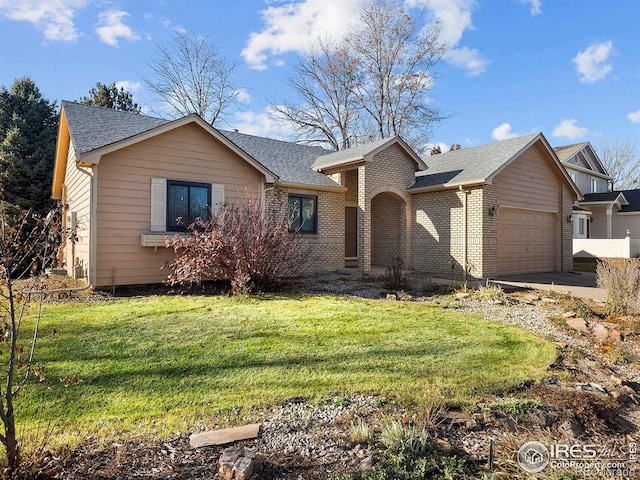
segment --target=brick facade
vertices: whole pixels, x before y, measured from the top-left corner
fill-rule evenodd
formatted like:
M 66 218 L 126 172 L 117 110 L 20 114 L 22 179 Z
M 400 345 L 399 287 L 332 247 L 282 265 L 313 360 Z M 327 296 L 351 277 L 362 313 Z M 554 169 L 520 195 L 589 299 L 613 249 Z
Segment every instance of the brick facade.
M 317 196 L 317 234 L 302 234 L 303 242 L 311 247 L 307 273 L 335 271 L 344 267 L 345 258 L 344 249 L 345 245 L 344 195 L 343 191 L 329 191 L 310 189 L 274 187 L 266 190 L 266 206 L 271 211 L 278 211 L 288 216 L 288 193 Z
M 467 269 L 469 278 L 481 278 L 486 276 L 486 270 L 491 267 L 487 264 L 495 253 L 495 245 L 486 255 L 485 248 L 487 241 L 484 234 L 485 229 L 492 230 L 494 221 L 488 213 L 487 199 L 483 188 L 478 187 L 461 190 L 445 190 L 412 194 L 413 219 L 412 232 L 413 265 L 416 271 L 446 278 L 462 278 L 464 271 L 464 204 L 466 195 L 467 209 Z
M 402 257 L 405 268 L 440 277 L 461 279 L 464 272 L 464 204 L 467 203 L 466 234 L 467 253 L 466 264 L 469 279 L 480 279 L 496 276 L 498 259 L 498 201 L 499 181 L 495 176 L 492 183 L 480 186 L 409 194 L 407 188 L 414 182 L 415 162 L 399 145 L 394 144 L 358 165 L 347 170 L 332 173 L 330 177 L 345 188 L 347 192 L 333 192 L 310 189 L 289 188 L 266 191 L 269 204 L 286 208 L 287 193 L 297 193 L 318 196 L 318 234 L 305 236 L 305 241 L 312 246 L 311 271 L 332 271 L 345 267 L 345 205 L 358 206 L 358 267 L 366 273 L 373 266 L 390 266 L 394 257 Z M 572 213 L 573 192 L 561 181 L 562 197 L 560 210 L 561 266 L 564 272 L 572 269 L 572 225 L 564 220 Z

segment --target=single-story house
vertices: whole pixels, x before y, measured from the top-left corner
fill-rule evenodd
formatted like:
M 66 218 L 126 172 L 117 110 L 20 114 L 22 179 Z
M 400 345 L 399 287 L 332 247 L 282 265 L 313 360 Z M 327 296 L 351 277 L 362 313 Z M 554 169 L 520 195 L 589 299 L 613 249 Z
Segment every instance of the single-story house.
M 194 114 L 173 121 L 64 101 L 61 106 L 52 191 L 52 196 L 67 205 L 65 224 L 68 235 L 60 254 L 70 276 L 87 278 L 93 287 L 164 282 L 169 272 L 160 268 L 173 258 L 173 250 L 165 248 L 165 239 L 181 229 L 176 218 L 193 218 L 219 205 L 237 202 L 249 195 L 258 196 L 266 207 L 284 205 L 296 216 L 306 242 L 312 246 L 311 271 L 333 271 L 349 266 L 368 273 L 375 266 L 389 266 L 394 257 L 402 257 L 405 268 L 437 276 L 483 278 L 506 274 L 568 270 L 572 269 L 572 205 L 582 195 L 542 133 L 421 158 L 397 135 L 338 152 L 310 146 L 216 129 Z

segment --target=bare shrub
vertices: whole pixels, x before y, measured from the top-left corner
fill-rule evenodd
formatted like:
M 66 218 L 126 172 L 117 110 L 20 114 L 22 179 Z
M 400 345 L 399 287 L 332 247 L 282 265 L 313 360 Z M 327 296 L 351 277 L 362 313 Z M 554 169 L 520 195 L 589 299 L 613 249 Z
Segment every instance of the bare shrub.
M 188 227 L 188 235 L 178 235 L 167 239 L 167 245 L 173 248 L 178 255 L 175 261 L 170 265 L 171 273 L 168 278 L 169 285 L 188 285 L 199 284 L 206 280 L 230 280 L 233 293 L 248 293 L 277 290 L 304 271 L 309 255 L 309 248 L 303 244 L 299 231 L 290 231 L 291 222 L 287 216 L 272 212 L 264 212 L 258 199 L 250 199 L 236 206 L 224 206 L 217 211 L 212 213 L 209 220 L 198 220 Z
M 633 260 L 619 259 L 614 260 L 600 260 L 596 268 L 597 280 L 598 286 L 607 290 L 606 310 L 609 315 L 626 315 L 634 313 L 638 311 L 638 303 L 640 291 L 640 269 Z
M 404 281 L 403 277 L 402 272 L 404 265 L 404 261 L 402 257 L 398 256 L 394 256 L 391 260 L 391 265 L 388 266 L 386 270 L 386 280 L 390 288 L 398 288 L 402 286 Z
M 3 344 L 0 365 L 5 386 L 0 387 L 0 419 L 5 430 L 0 435 L 0 443 L 4 446 L 9 475 L 14 475 L 20 466 L 21 454 L 16 428 L 15 399 L 26 385 L 31 375 L 42 378 L 43 368 L 34 364 L 34 357 L 40 319 L 47 286 L 45 270 L 53 265 L 56 260 L 56 252 L 61 238 L 60 217 L 55 211 L 45 217 L 41 217 L 7 204 L 0 199 L 0 322 L 6 330 L 0 339 Z M 26 338 L 21 338 L 21 330 L 29 323 L 32 334 Z

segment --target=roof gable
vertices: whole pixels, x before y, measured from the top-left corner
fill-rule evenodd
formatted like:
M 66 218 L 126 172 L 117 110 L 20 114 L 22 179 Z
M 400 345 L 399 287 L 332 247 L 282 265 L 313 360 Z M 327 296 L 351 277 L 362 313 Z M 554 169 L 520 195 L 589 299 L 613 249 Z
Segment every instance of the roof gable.
M 594 149 L 588 141 L 580 143 L 563 146 L 554 147 L 554 150 L 562 163 L 567 167 L 578 167 L 578 169 L 586 170 L 611 178 Z
M 119 111 L 107 108 L 81 104 L 67 101 L 63 101 L 61 107 L 64 112 L 72 143 L 76 154 L 80 156 L 92 151 L 121 141 L 170 122 L 169 121 L 140 114 Z
M 428 168 L 424 162 L 398 135 L 382 139 L 335 152 L 327 153 L 317 158 L 312 167 L 315 171 L 321 171 L 336 167 L 343 166 L 365 161 L 371 160 L 376 154 L 392 145 L 397 144 L 408 154 L 421 170 Z
M 429 167 L 425 172 L 416 172 L 416 180 L 410 190 L 423 190 L 447 188 L 468 185 L 491 183 L 494 177 L 502 171 L 524 152 L 535 144 L 540 143 L 563 178 L 568 183 L 580 199 L 581 195 L 577 187 L 569 177 L 553 150 L 542 133 L 537 133 L 496 142 L 452 151 L 430 156 L 425 160 Z
M 485 183 L 522 151 L 535 141 L 540 134 L 534 134 L 512 139 L 466 148 L 429 156 L 425 160 L 428 166 L 428 170 L 416 173 L 416 183 L 410 188 L 443 187 L 471 184 Z

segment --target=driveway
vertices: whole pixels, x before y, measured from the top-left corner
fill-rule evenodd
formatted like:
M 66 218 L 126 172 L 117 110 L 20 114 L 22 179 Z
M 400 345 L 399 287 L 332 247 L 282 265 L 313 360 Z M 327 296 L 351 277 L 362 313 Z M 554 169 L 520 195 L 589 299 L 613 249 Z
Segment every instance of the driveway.
M 542 273 L 502 276 L 490 281 L 505 286 L 511 286 L 521 288 L 528 288 L 542 290 L 552 290 L 564 292 L 568 292 L 573 296 L 585 299 L 591 299 L 600 302 L 606 302 L 606 290 L 597 287 L 595 273 L 578 272 L 564 273 L 557 272 L 553 273 Z

